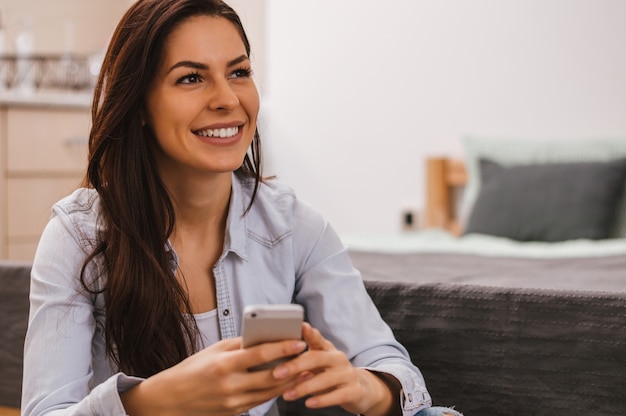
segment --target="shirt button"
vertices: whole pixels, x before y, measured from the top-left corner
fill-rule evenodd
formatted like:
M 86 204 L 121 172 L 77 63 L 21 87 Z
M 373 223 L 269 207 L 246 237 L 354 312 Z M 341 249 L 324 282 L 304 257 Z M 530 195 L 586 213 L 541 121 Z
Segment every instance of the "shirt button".
M 229 309 L 224 309 L 223 312 L 222 312 L 224 316 L 228 316 L 230 313 Z
M 408 393 L 407 398 L 409 402 L 412 402 L 412 394 L 410 393 Z

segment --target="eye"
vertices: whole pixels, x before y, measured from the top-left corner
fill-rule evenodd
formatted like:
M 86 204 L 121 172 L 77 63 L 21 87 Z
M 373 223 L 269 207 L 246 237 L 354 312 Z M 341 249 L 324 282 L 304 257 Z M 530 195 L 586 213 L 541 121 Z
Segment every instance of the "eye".
M 182 77 L 178 79 L 177 83 L 182 84 L 193 84 L 198 83 L 202 81 L 201 76 L 196 72 L 189 74 Z
M 238 78 L 249 78 L 252 74 L 252 70 L 249 68 L 239 68 L 235 70 L 229 75 L 230 80 L 231 79 Z

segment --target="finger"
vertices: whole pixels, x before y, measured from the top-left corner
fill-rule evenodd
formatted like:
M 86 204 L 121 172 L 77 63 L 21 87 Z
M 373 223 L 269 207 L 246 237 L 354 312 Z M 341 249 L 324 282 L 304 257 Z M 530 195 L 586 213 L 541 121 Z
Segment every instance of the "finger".
M 296 400 L 306 396 L 319 395 L 329 392 L 337 388 L 337 385 L 341 384 L 342 380 L 338 379 L 335 375 L 327 373 L 321 373 L 304 380 L 299 380 L 297 384 L 292 388 L 289 389 L 284 393 L 283 398 L 287 400 Z
M 307 323 L 303 323 L 302 330 L 304 340 L 307 342 L 309 349 L 320 350 L 329 350 L 334 349 L 334 346 L 327 340 L 322 336 L 321 332 Z
M 221 406 L 231 414 L 238 414 L 266 402 L 272 398 L 280 396 L 295 385 L 295 381 L 290 381 L 289 383 L 272 386 L 259 387 L 259 383 L 256 384 L 257 388 L 255 389 L 246 390 L 237 394 L 231 394 L 223 396 L 221 400 Z
M 318 351 L 304 353 L 310 356 L 315 362 L 322 362 L 324 367 L 320 367 L 315 372 L 315 376 L 307 380 L 301 381 L 292 389 L 285 393 L 284 398 L 288 400 L 294 400 L 311 395 L 321 395 L 343 386 L 359 385 L 354 369 L 345 354 L 337 350 L 331 351 Z M 290 362 L 288 365 L 296 364 Z
M 345 387 L 349 385 L 348 380 L 341 379 L 341 376 L 333 372 L 323 372 L 303 381 L 299 381 L 297 385 L 284 392 L 283 397 L 286 400 L 297 400 L 307 396 L 314 397 L 322 397 L 322 403 L 340 404 L 347 397 Z M 342 394 L 328 396 L 332 391 L 342 390 Z M 331 403 L 330 400 L 340 400 Z
M 241 345 L 241 337 L 234 338 L 221 340 L 197 352 L 195 355 L 201 356 L 205 355 L 209 357 L 213 356 L 216 354 L 220 354 L 228 352 L 234 352 L 239 350 Z M 223 356 L 228 358 L 228 354 Z
M 344 353 L 335 349 L 329 351 L 321 350 L 309 350 L 289 361 L 276 367 L 273 371 L 273 376 L 277 379 L 291 378 L 295 375 L 307 372 L 318 374 L 333 368 L 341 367 L 343 364 L 350 365 L 348 360 Z
M 311 380 L 299 384 L 294 388 L 285 392 L 285 397 L 290 395 L 297 399 L 308 396 L 311 397 L 305 402 L 308 407 L 325 407 L 345 404 L 355 397 L 361 397 L 363 393 L 361 385 L 352 377 L 350 372 L 346 372 L 339 369 L 339 371 L 328 371 L 320 374 Z
M 316 373 L 314 372 L 308 371 L 304 371 L 298 375 L 296 384 L 302 383 L 303 382 L 309 380 L 314 377 Z
M 228 399 L 230 403 L 227 405 L 233 409 L 243 403 L 251 403 L 256 402 L 259 404 L 268 400 L 273 397 L 276 397 L 293 388 L 298 384 L 299 375 L 279 380 L 275 379 L 271 374 L 271 370 L 253 371 L 248 371 L 247 366 L 241 364 L 242 360 L 239 356 L 242 351 L 238 350 L 231 353 L 227 353 L 228 357 L 221 359 L 218 366 L 228 366 L 234 363 L 240 368 L 234 369 L 226 373 L 220 372 L 225 375 L 222 377 L 221 390 L 217 393 Z
M 234 338 L 230 338 L 221 340 L 215 343 L 208 347 L 214 351 L 230 351 L 238 349 L 241 347 L 242 337 L 236 337 Z
M 334 406 L 340 405 L 348 402 L 352 394 L 344 388 L 337 388 L 318 395 L 313 396 L 305 400 L 305 406 L 309 408 L 318 408 Z
M 284 392 L 294 388 L 298 384 L 299 377 L 295 376 L 291 378 L 280 380 L 275 379 L 271 374 L 271 370 L 260 370 L 262 371 L 257 371 L 241 373 L 239 378 L 234 383 L 238 383 L 242 391 L 249 393 L 254 393 L 258 392 L 262 394 L 270 391 L 275 397 L 284 393 Z
M 237 357 L 240 361 L 241 367 L 246 369 L 272 362 L 276 360 L 294 356 L 303 352 L 306 348 L 306 343 L 301 340 L 288 340 L 261 344 L 243 349 L 243 348 L 238 351 Z

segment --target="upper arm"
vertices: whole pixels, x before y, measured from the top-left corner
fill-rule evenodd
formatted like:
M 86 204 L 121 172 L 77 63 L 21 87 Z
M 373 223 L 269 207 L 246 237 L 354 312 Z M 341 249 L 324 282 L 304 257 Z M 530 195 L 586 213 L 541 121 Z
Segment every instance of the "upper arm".
M 37 408 L 39 412 L 44 409 L 65 406 L 79 401 L 87 395 L 92 372 L 92 340 L 94 336 L 96 324 L 93 296 L 83 288 L 80 279 L 80 272 L 86 256 L 84 250 L 68 225 L 58 216 L 53 216 L 42 234 L 33 265 L 31 275 L 29 323 L 25 341 L 24 358 L 23 396 L 22 404 L 25 415 Z

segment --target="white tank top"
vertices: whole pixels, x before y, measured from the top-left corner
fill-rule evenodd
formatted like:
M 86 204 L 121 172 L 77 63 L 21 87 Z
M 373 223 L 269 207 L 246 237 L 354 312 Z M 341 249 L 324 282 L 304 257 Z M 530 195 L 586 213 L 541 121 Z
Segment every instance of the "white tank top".
M 204 313 L 194 314 L 195 320 L 200 333 L 199 346 L 201 348 L 205 348 L 217 342 L 220 338 L 219 326 L 217 313 L 217 309 L 213 309 Z

